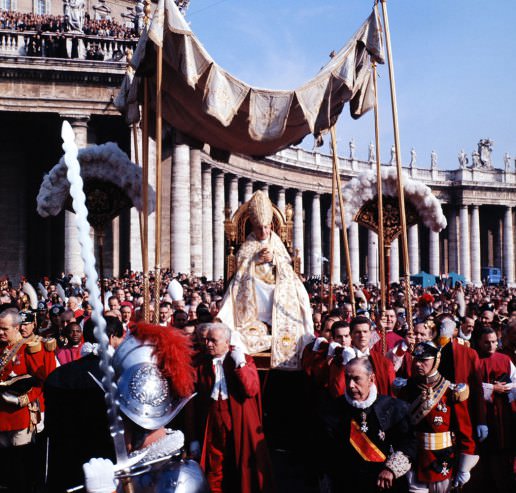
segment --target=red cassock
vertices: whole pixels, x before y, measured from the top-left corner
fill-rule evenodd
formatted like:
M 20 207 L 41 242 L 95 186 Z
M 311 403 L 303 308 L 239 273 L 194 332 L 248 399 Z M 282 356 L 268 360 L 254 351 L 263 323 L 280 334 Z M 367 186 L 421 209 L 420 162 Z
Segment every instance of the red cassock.
M 468 402 L 472 422 L 474 427 L 480 424 L 486 424 L 486 409 L 483 397 L 482 383 L 478 353 L 458 340 L 453 340 L 452 344 L 449 343 L 443 347 L 439 372 L 447 379 L 454 383 L 467 383 L 470 390 L 470 395 Z M 445 360 L 449 359 L 451 350 L 453 363 Z
M 328 384 L 329 372 L 329 365 L 327 359 L 328 350 L 329 346 L 328 342 L 322 342 L 319 346 L 317 351 L 313 351 L 314 341 L 304 347 L 301 361 L 302 369 L 310 380 L 310 382 L 320 388 L 326 388 Z
M 515 402 L 510 403 L 507 394 L 502 394 L 493 392 L 490 401 L 487 401 L 487 422 L 489 429 L 489 435 L 486 444 L 492 450 L 501 450 L 509 448 L 514 445 L 514 433 L 516 430 L 514 425 L 516 409 Z M 489 356 L 480 358 L 480 369 L 483 382 L 492 384 L 495 382 L 500 382 L 509 383 L 511 372 L 511 360 L 507 355 L 499 353 L 495 353 Z
M 370 351 L 369 359 L 372 365 L 376 380 L 376 384 L 379 394 L 384 395 L 394 396 L 392 389 L 392 384 L 395 378 L 394 368 L 391 361 L 380 353 L 376 351 Z M 329 369 L 329 376 L 328 389 L 331 396 L 335 398 L 344 394 L 346 387 L 344 366 L 339 358 L 334 358 Z
M 36 382 L 27 394 L 30 403 L 38 401 L 40 411 L 44 410 L 42 387 L 44 381 L 50 372 L 54 370 L 56 365 L 53 351 L 46 351 L 41 344 L 37 347 L 28 348 L 27 344 L 23 344 L 15 355 L 4 367 L 0 375 L 0 381 L 5 381 L 14 375 L 30 375 L 36 378 Z M 0 431 L 9 431 L 22 430 L 29 427 L 30 421 L 30 413 L 27 406 L 20 408 L 14 405 L 6 403 L 0 398 Z M 2 356 L 12 349 L 12 345 L 8 346 L 3 343 L 0 347 L 0 354 Z
M 235 363 L 228 353 L 223 363 L 223 367 L 228 391 L 228 399 L 222 402 L 213 400 L 211 395 L 215 380 L 215 375 L 211 357 L 206 357 L 199 363 L 198 370 L 196 416 L 198 420 L 198 427 L 204 427 L 204 443 L 201 464 L 207 475 L 211 488 L 210 475 L 209 464 L 217 462 L 209 455 L 211 441 L 220 441 L 220 434 L 217 428 L 219 421 L 230 420 L 231 433 L 227 438 L 233 442 L 228 444 L 227 449 L 230 453 L 224 455 L 224 461 L 232 461 L 231 470 L 240 477 L 240 483 L 236 489 L 242 493 L 268 492 L 273 491 L 271 471 L 272 467 L 268 453 L 262 426 L 260 383 L 258 373 L 253 358 L 246 355 L 246 365 L 240 368 L 235 368 Z M 222 413 L 218 413 L 218 408 L 222 409 Z
M 401 343 L 405 339 L 398 334 L 391 330 L 386 332 L 385 338 L 386 342 L 386 350 L 389 351 L 393 349 L 397 344 Z M 372 350 L 377 351 L 381 353 L 382 351 L 382 340 L 380 339 L 373 345 Z

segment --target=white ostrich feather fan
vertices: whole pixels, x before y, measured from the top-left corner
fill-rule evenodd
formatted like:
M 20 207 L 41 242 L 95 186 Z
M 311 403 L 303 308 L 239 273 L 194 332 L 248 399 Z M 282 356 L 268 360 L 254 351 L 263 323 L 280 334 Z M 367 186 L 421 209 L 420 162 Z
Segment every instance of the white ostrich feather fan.
M 81 175 L 83 179 L 96 179 L 109 182 L 122 189 L 139 212 L 143 209 L 142 180 L 142 170 L 128 158 L 127 154 L 122 151 L 116 143 L 110 142 L 104 144 L 90 146 L 79 150 L 78 159 L 81 166 Z M 63 156 L 59 161 L 43 179 L 37 199 L 37 211 L 42 217 L 55 216 L 61 211 L 69 194 L 70 186 L 67 177 L 67 169 Z M 148 186 L 148 206 L 149 214 L 154 211 L 155 203 L 155 194 L 153 188 Z
M 426 185 L 412 179 L 403 173 L 404 190 L 405 198 L 415 207 L 423 223 L 434 232 L 440 232 L 448 225 L 442 210 L 441 203 L 432 193 L 431 189 Z M 345 213 L 345 219 L 346 225 L 350 225 L 357 213 L 364 204 L 376 196 L 376 173 L 367 170 L 349 181 L 342 190 Z M 395 168 L 382 168 L 382 194 L 391 197 L 397 197 L 397 173 Z M 337 200 L 336 226 L 341 227 L 340 209 Z M 327 225 L 331 227 L 331 208 L 327 214 Z

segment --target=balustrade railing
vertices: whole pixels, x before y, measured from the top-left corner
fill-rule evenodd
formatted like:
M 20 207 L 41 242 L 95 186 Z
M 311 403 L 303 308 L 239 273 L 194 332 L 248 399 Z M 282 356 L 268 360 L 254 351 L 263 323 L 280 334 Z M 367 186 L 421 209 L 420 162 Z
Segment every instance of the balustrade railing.
M 135 49 L 138 39 L 126 39 L 103 36 L 87 35 L 76 33 L 39 33 L 35 31 L 26 31 L 20 32 L 9 30 L 0 30 L 0 56 L 23 57 L 27 56 L 53 58 L 84 60 L 99 60 L 117 62 L 125 62 L 126 49 Z

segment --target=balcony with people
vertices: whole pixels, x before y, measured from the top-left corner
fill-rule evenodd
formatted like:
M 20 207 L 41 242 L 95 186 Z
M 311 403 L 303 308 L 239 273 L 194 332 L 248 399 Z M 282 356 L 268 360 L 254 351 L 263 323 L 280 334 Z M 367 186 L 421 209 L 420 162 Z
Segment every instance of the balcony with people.
M 71 13 L 64 15 L 40 15 L 31 13 L 0 10 L 0 57 L 37 57 L 97 61 L 121 62 L 125 60 L 126 50 L 135 48 L 138 40 L 138 31 L 133 27 L 135 23 L 128 21 L 120 22 L 111 18 L 94 19 L 86 12 L 78 18 Z

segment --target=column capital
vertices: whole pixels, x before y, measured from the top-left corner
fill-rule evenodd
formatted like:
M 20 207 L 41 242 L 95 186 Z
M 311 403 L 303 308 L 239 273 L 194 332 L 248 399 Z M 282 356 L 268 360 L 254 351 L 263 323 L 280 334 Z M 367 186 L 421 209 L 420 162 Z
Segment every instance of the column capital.
M 90 115 L 64 113 L 59 115 L 61 119 L 69 121 L 70 125 L 73 127 L 83 126 L 87 126 L 88 123 L 90 119 Z

